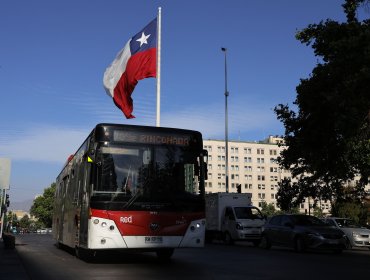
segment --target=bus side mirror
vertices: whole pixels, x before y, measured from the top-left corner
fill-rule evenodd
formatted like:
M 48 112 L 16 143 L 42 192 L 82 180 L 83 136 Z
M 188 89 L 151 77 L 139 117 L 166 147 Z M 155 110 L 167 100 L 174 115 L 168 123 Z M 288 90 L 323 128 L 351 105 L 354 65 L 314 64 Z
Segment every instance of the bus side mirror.
M 204 175 L 204 180 L 208 180 L 208 167 L 206 162 L 203 163 Z
M 202 152 L 203 160 L 203 164 L 202 168 L 203 166 L 204 179 L 207 180 L 208 180 L 208 151 L 205 149 L 204 148 Z

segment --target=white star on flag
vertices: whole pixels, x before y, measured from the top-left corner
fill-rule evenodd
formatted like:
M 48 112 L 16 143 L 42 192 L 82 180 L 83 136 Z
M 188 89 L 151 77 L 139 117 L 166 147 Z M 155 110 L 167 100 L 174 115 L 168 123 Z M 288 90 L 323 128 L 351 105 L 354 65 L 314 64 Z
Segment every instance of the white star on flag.
M 141 36 L 142 37 L 136 40 L 136 41 L 140 42 L 140 47 L 144 44 L 148 44 L 147 41 L 147 40 L 150 36 L 150 33 L 149 35 L 145 35 L 143 31 Z

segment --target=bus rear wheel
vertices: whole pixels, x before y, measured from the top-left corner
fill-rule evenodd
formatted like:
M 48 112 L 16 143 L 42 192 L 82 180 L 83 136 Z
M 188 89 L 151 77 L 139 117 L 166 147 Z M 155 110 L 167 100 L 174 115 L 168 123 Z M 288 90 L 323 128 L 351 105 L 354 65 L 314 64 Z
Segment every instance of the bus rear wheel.
M 164 261 L 169 261 L 171 258 L 174 252 L 174 249 L 172 248 L 163 248 L 165 249 L 160 249 L 156 251 L 156 254 L 159 260 Z

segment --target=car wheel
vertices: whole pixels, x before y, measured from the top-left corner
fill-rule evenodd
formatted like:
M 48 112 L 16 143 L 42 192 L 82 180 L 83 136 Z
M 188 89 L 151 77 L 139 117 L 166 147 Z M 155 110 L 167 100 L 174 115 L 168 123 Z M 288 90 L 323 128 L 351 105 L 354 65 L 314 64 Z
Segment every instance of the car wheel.
M 254 247 L 258 247 L 260 244 L 261 240 L 255 240 L 252 242 Z
M 334 249 L 334 253 L 337 254 L 341 254 L 343 250 L 341 249 Z
M 231 236 L 229 232 L 225 232 L 224 237 L 224 241 L 227 245 L 231 245 L 235 242 L 234 241 Z
M 352 248 L 352 246 L 350 241 L 347 237 L 346 240 L 345 244 L 346 248 L 346 249 L 351 250 Z
M 294 247 L 296 252 L 303 252 L 307 249 L 306 248 L 304 241 L 301 237 L 297 237 L 295 240 L 295 247 Z
M 264 248 L 265 249 L 270 249 L 271 247 L 271 243 L 266 235 L 263 235 L 260 242 L 260 247 Z

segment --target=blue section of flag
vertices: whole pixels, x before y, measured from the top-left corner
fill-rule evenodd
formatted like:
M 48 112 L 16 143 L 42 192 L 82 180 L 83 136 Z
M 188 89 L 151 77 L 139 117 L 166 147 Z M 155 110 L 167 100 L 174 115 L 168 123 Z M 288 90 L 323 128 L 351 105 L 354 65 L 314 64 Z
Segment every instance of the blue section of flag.
M 132 37 L 132 39 L 130 43 L 130 47 L 131 55 L 133 55 L 138 52 L 147 50 L 151 48 L 156 48 L 157 40 L 157 33 L 156 35 L 157 27 L 157 18 L 156 18 L 152 21 L 145 27 L 142 30 Z

